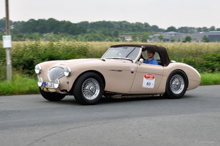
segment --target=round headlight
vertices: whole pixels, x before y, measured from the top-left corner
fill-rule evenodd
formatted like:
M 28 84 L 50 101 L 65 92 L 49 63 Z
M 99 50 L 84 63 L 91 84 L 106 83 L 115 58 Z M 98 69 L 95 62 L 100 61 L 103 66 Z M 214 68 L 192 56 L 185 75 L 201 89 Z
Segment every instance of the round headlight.
M 35 72 L 36 74 L 40 74 L 41 72 L 41 66 L 39 64 L 35 66 Z
M 65 67 L 64 70 L 64 74 L 66 77 L 70 76 L 71 72 L 71 71 L 70 67 Z
M 54 88 L 58 88 L 59 86 L 59 80 L 57 78 L 54 82 Z
M 41 87 L 43 83 L 43 79 L 39 77 L 38 78 L 38 86 Z

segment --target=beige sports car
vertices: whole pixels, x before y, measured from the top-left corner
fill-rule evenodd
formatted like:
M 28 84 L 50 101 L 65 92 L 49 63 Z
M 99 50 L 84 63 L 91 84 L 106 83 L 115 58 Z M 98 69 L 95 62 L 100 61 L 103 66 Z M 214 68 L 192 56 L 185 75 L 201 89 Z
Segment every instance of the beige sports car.
M 35 66 L 35 71 L 38 78 L 38 85 L 42 96 L 49 101 L 60 101 L 67 95 L 73 95 L 80 104 L 96 104 L 103 96 L 109 97 L 121 95 L 122 96 L 126 96 L 139 97 L 145 95 L 163 95 L 172 98 L 180 98 L 185 94 L 186 90 L 190 90 L 198 87 L 201 81 L 201 77 L 197 70 L 187 64 L 170 61 L 169 57 L 165 48 L 146 44 L 123 44 L 121 45 L 115 45 L 110 47 L 100 59 L 81 59 L 63 60 L 51 61 L 40 63 Z M 144 62 L 147 58 L 147 51 L 149 50 L 155 52 L 154 59 L 158 61 L 158 65 L 145 64 Z

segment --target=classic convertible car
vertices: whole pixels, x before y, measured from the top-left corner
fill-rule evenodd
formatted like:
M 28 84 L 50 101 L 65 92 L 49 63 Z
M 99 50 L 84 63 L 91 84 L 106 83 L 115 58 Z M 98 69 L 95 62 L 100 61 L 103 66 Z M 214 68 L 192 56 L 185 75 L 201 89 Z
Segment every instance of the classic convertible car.
M 81 104 L 94 104 L 98 102 L 103 95 L 109 97 L 119 95 L 136 97 L 146 95 L 163 95 L 170 98 L 180 98 L 185 94 L 186 90 L 190 90 L 199 86 L 201 79 L 200 75 L 197 70 L 187 64 L 170 61 L 169 57 L 165 48 L 146 44 L 124 44 L 122 45 L 114 45 L 110 47 L 100 59 L 83 59 L 61 60 L 44 62 L 36 65 L 35 67 L 35 71 L 38 77 L 38 85 L 42 96 L 49 101 L 60 101 L 67 95 L 74 95 L 75 99 Z M 155 52 L 154 58 L 158 63 L 160 65 L 152 65 L 143 63 L 146 58 L 147 60 L 147 51 L 149 50 Z

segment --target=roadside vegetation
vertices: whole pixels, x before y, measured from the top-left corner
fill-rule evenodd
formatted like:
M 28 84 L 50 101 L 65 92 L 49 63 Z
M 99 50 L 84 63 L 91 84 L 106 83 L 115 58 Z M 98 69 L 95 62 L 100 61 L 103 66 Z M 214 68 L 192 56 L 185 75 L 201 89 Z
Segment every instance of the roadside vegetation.
M 217 73 L 202 73 L 200 74 L 201 76 L 201 80 L 202 78 L 201 83 L 200 85 L 213 85 L 220 84 L 220 73 L 219 72 Z
M 39 90 L 37 84 L 37 79 L 33 77 L 28 76 L 20 73 L 13 73 L 12 80 L 11 82 L 10 82 L 6 80 L 0 81 L 0 95 L 11 95 L 28 94 L 38 94 L 39 92 Z
M 28 94 L 32 94 L 39 93 L 37 85 L 37 80 L 35 75 L 34 70 L 35 65 L 39 63 L 44 61 L 55 60 L 63 60 L 81 58 L 100 58 L 107 49 L 112 45 L 126 43 L 124 42 L 78 42 L 70 41 L 72 42 L 60 41 L 55 42 L 51 41 L 33 41 L 17 42 L 13 42 L 11 51 L 13 72 L 12 76 L 12 82 L 6 81 L 6 56 L 5 49 L 1 47 L 3 46 L 0 40 L 0 95 Z M 171 60 L 174 60 L 178 62 L 182 62 L 190 65 L 197 69 L 200 73 L 202 78 L 201 85 L 207 85 L 220 84 L 220 43 L 160 43 L 147 43 L 159 46 L 166 47 Z M 142 43 L 140 42 L 125 42 L 128 43 Z

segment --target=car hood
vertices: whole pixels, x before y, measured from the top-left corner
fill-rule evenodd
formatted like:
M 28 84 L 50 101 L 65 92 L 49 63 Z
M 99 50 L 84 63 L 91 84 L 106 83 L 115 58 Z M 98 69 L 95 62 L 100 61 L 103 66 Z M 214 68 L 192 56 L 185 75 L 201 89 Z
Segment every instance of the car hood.
M 99 59 L 73 59 L 69 60 L 62 60 L 50 61 L 42 63 L 42 65 L 45 65 L 49 67 L 50 68 L 57 66 L 65 68 L 66 66 L 70 66 L 78 64 L 86 63 L 91 62 L 89 63 L 94 62 L 100 62 L 103 60 Z
M 70 60 L 64 60 L 60 61 L 54 65 L 61 66 L 67 66 L 71 64 L 71 65 L 76 64 L 90 62 L 100 62 L 100 59 L 74 59 Z
M 132 62 L 128 60 L 114 59 L 99 59 L 90 58 L 86 59 L 79 59 L 63 60 L 50 61 L 46 62 L 40 64 L 43 66 L 46 66 L 48 68 L 52 68 L 56 66 L 62 67 L 64 68 L 68 66 L 83 65 L 83 64 L 92 65 L 102 63 L 114 63 L 112 64 L 117 63 L 130 63 Z

